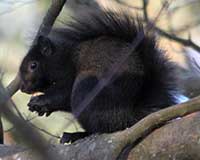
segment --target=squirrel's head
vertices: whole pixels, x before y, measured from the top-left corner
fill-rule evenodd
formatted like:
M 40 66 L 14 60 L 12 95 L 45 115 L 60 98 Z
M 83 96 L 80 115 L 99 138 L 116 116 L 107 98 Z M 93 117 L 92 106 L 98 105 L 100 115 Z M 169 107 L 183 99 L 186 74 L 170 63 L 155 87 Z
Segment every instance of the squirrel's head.
M 43 36 L 39 36 L 36 42 L 32 47 L 28 53 L 23 60 L 20 67 L 21 85 L 20 89 L 23 92 L 31 94 L 35 92 L 42 92 L 50 85 L 50 81 L 48 78 L 48 70 L 47 72 L 48 65 L 47 61 L 50 59 L 52 59 L 52 57 L 54 54 L 55 47 L 49 38 Z

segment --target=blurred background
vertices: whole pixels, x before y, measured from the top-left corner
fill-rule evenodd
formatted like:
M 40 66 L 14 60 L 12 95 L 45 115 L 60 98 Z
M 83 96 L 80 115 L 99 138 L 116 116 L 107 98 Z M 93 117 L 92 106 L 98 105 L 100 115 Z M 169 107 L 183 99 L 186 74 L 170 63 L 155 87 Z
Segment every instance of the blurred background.
M 169 8 L 161 15 L 157 24 L 158 30 L 155 31 L 159 40 L 158 45 L 169 54 L 169 57 L 178 64 L 180 73 L 179 77 L 180 83 L 183 93 L 189 97 L 194 97 L 200 94 L 200 50 L 197 45 L 200 45 L 200 0 L 172 0 L 170 4 Z M 50 4 L 51 0 L 0 0 L 0 66 L 2 74 L 3 83 L 6 87 L 17 73 L 20 63 L 27 52 L 42 20 Z M 77 12 L 86 10 L 89 8 L 99 9 L 101 7 L 117 11 L 117 8 L 122 7 L 129 11 L 132 14 L 143 17 L 145 22 L 144 12 L 145 4 L 147 5 L 146 10 L 148 13 L 148 18 L 150 21 L 155 18 L 163 4 L 164 0 L 85 0 L 69 0 L 58 19 L 55 26 L 62 26 L 61 21 L 66 21 L 70 20 L 70 16 Z M 70 126 L 66 126 L 71 118 L 71 114 L 65 113 L 57 112 L 48 117 L 39 117 L 34 113 L 28 111 L 27 103 L 29 102 L 30 96 L 22 93 L 19 90 L 16 95 L 14 95 L 13 99 L 17 106 L 20 112 L 27 121 L 27 123 L 32 123 L 44 136 L 48 140 L 52 142 L 58 142 L 63 131 L 72 132 L 79 130 L 80 132 L 82 130 L 77 122 L 72 122 Z M 12 135 L 15 131 L 21 128 L 16 128 L 3 119 L 4 130 L 5 134 L 5 144 L 24 143 L 20 138 Z

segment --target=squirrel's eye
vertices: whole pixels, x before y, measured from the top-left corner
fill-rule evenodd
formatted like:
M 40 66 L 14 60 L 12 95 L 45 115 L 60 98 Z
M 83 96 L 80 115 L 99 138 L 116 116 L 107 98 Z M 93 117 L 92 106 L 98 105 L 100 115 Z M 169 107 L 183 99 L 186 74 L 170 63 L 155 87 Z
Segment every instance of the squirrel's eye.
M 38 65 L 38 63 L 36 62 L 32 62 L 31 64 L 30 62 L 29 69 L 31 71 L 35 71 L 37 69 Z

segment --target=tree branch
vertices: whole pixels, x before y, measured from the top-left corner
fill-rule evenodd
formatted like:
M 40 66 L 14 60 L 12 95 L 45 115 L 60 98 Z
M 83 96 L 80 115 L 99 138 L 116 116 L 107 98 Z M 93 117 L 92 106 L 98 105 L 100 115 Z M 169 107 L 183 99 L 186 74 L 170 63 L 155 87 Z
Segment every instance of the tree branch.
M 37 34 L 34 40 L 34 41 L 37 40 L 38 35 L 48 35 L 51 30 L 52 27 L 57 17 L 61 11 L 63 7 L 66 2 L 66 0 L 52 0 L 52 2 L 50 8 L 48 10 L 46 15 L 43 20 L 42 24 L 41 24 Z
M 170 160 L 174 159 L 179 160 L 184 160 L 189 159 L 191 160 L 200 159 L 200 154 L 199 149 L 200 151 L 199 138 L 200 132 L 199 128 L 200 122 L 200 113 L 198 112 L 199 113 L 192 114 L 181 119 L 175 120 L 156 130 L 148 136 L 140 143 L 132 149 L 128 156 L 129 160 L 162 160 Z
M 52 0 L 51 6 L 47 12 L 46 16 L 44 18 L 42 23 L 39 28 L 38 32 L 33 42 L 33 45 L 37 39 L 37 38 L 40 34 L 47 35 L 48 35 L 51 30 L 52 27 L 56 19 L 63 7 L 66 1 L 67 0 Z M 18 73 L 14 80 L 9 84 L 6 90 L 7 91 L 6 95 L 7 95 L 4 100 L 1 104 L 5 104 L 8 99 L 12 96 L 19 90 L 20 84 L 20 77 L 19 73 Z M 3 130 L 1 120 L 0 123 L 0 132 L 1 130 L 0 136 L 1 134 L 0 140 L 3 144 Z M 19 114 L 21 117 L 23 120 L 23 116 L 20 115 L 22 114 Z M 12 103 L 11 101 L 10 103 Z M 14 104 L 13 106 L 15 106 Z
M 177 42 L 185 46 L 190 47 L 197 51 L 198 52 L 200 52 L 200 46 L 199 46 L 193 42 L 189 37 L 189 39 L 185 39 L 178 37 L 175 35 L 170 34 L 161 29 L 157 27 L 155 27 L 155 31 L 160 35 L 166 38 Z
M 147 9 L 149 2 L 148 0 L 143 0 L 143 13 L 145 21 L 148 22 L 149 20 L 148 13 Z
M 61 11 L 63 7 L 66 2 L 66 0 L 52 0 L 52 2 L 50 8 L 48 10 L 46 15 L 43 19 L 43 21 L 39 28 L 39 29 L 33 42 L 33 45 L 37 39 L 37 38 L 40 34 L 44 35 L 48 35 L 51 30 L 52 27 L 57 17 Z M 18 72 L 14 80 L 8 85 L 7 90 L 7 94 L 6 98 L 3 103 L 4 103 L 19 90 L 20 86 L 20 76 Z M 0 123 L 1 129 L 0 129 L 2 133 L 0 133 L 1 136 L 0 139 L 3 139 L 3 131 L 1 121 Z M 22 115 L 21 118 L 23 118 Z M 2 141 L 3 143 L 3 140 Z
M 123 149 L 127 147 L 127 146 L 131 146 L 130 151 L 124 156 L 129 158 L 129 160 L 141 160 L 139 159 L 148 160 L 158 160 L 162 159 L 169 160 L 175 157 L 180 160 L 185 160 L 189 155 L 190 159 L 195 159 L 200 156 L 199 149 L 200 149 L 199 142 L 199 138 L 200 132 L 199 128 L 200 122 L 200 113 L 189 114 L 200 110 L 200 96 L 183 104 L 175 105 L 152 114 L 148 116 L 142 120 L 132 127 L 123 131 L 118 132 L 110 134 L 94 135 L 78 141 L 70 145 L 49 145 L 48 149 L 48 153 L 58 153 L 59 151 L 59 156 L 64 158 L 66 160 L 76 159 L 77 160 L 89 160 L 93 159 L 98 160 L 116 160 L 121 155 Z M 30 157 L 31 153 L 27 154 L 21 153 L 19 157 L 26 157 L 21 159 L 31 160 L 35 160 L 38 158 Z M 26 149 L 19 147 L 12 152 L 8 149 L 10 152 L 8 153 L 18 153 L 20 148 L 22 152 Z M 185 116 L 185 117 L 171 121 L 168 121 L 175 118 Z M 165 124 L 164 126 L 158 129 L 157 130 L 158 126 L 162 125 Z M 0 156 L 5 154 L 0 152 Z M 145 138 L 139 135 L 147 136 Z M 137 141 L 136 145 L 132 144 Z M 142 141 L 141 138 L 144 138 Z M 123 158 L 123 160 L 127 158 Z M 1 152 L 1 145 L 0 150 Z
M 47 150 L 48 144 L 44 138 L 23 119 L 18 117 L 12 112 L 11 108 L 14 108 L 12 100 L 9 100 L 5 102 L 5 99 L 9 99 L 9 96 L 8 96 L 6 91 L 1 83 L 0 84 L 0 102 L 1 110 L 0 110 L 3 116 L 17 128 L 18 128 L 17 130 L 18 136 L 22 137 L 27 144 L 32 147 L 33 150 L 39 155 L 41 160 L 50 159 L 50 160 L 54 160 L 57 154 L 56 153 L 52 154 L 53 153 L 48 153 Z
M 187 39 L 184 39 L 176 36 L 176 35 L 168 33 L 158 27 L 155 26 L 154 28 L 155 30 L 159 35 L 171 40 L 176 41 L 176 42 L 188 47 L 190 47 L 197 51 L 198 52 L 200 52 L 200 46 L 199 46 L 192 41 L 191 38 Z M 143 0 L 143 13 L 144 19 L 147 24 L 150 23 L 150 22 L 147 9 L 148 5 L 148 0 Z
M 150 133 L 161 125 L 173 119 L 187 115 L 195 112 L 200 111 L 200 96 L 196 97 L 191 100 L 182 104 L 175 105 L 151 114 L 146 117 L 137 123 L 132 127 L 130 128 L 128 132 L 126 130 L 118 133 L 119 135 L 119 137 L 118 138 L 122 136 L 124 137 L 122 141 L 125 143 L 130 144 L 132 144 L 136 142 L 140 139 L 144 137 Z

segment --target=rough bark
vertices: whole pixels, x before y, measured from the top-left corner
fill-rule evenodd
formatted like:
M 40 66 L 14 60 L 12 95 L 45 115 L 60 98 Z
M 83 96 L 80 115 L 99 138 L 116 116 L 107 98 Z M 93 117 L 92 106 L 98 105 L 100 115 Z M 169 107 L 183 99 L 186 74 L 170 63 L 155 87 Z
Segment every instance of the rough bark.
M 155 130 L 149 135 L 141 142 L 133 148 L 127 156 L 128 160 L 169 160 L 173 159 L 180 160 L 200 160 L 200 140 L 200 113 L 196 112 L 182 118 L 171 121 L 167 124 L 160 128 Z M 49 145 L 49 152 L 56 152 L 66 160 L 103 160 L 113 160 L 117 158 L 120 153 L 118 149 L 121 144 L 121 140 L 123 140 L 126 132 L 129 132 L 129 129 L 122 132 L 119 138 L 119 133 L 98 135 L 94 135 L 90 137 L 80 140 L 70 145 Z M 34 156 L 34 152 L 24 147 L 14 146 L 6 146 L 0 145 L 0 157 L 8 157 L 14 154 L 21 158 L 23 160 L 37 160 L 37 156 Z
M 181 119 L 174 120 L 174 121 L 158 129 L 157 129 L 151 134 L 147 137 L 131 151 L 129 155 L 128 160 L 170 160 L 174 159 L 175 160 L 199 160 L 200 158 L 200 123 L 200 113 L 198 112 L 193 114 L 192 114 L 185 117 Z

